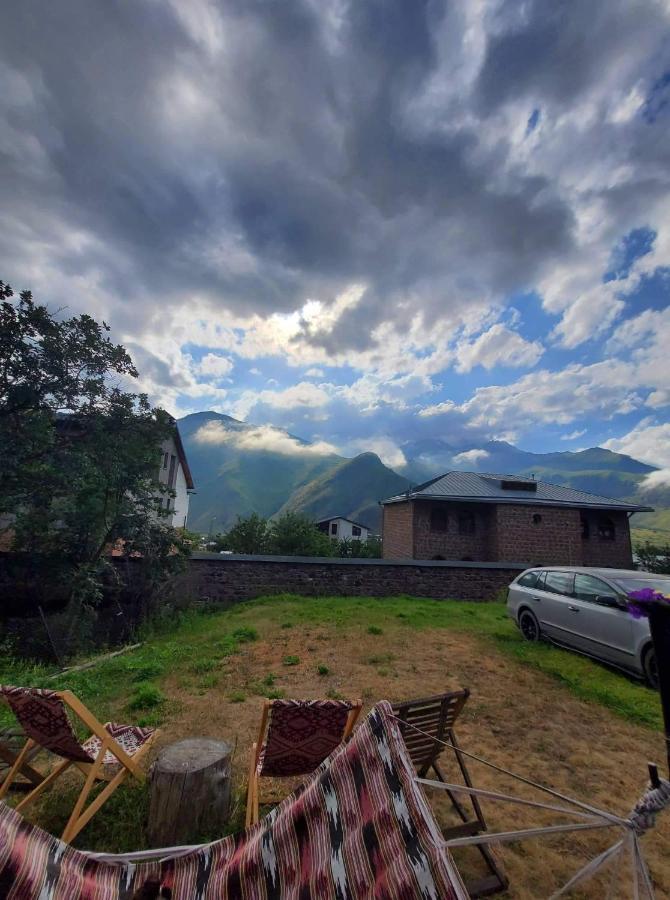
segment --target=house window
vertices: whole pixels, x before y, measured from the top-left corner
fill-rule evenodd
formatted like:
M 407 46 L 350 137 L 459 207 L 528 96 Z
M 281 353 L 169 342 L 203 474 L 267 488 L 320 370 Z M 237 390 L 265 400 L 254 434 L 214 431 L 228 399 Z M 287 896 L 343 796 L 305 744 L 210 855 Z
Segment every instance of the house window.
M 584 540 L 588 540 L 590 537 L 590 525 L 588 519 L 583 514 L 580 518 L 581 526 L 581 538 Z
M 172 499 L 168 496 L 169 497 L 166 497 L 165 507 L 168 512 L 170 509 L 170 499 Z
M 361 535 L 361 529 L 359 526 L 353 525 L 352 528 L 352 536 L 355 537 L 360 537 Z
M 333 535 L 337 535 L 338 531 L 338 523 L 336 522 L 332 522 L 330 526 L 330 534 Z
M 598 537 L 603 540 L 613 541 L 615 538 L 615 527 L 613 521 L 608 517 L 601 517 L 598 522 Z
M 166 469 L 168 465 L 169 453 L 165 451 L 163 459 L 163 469 Z
M 475 533 L 475 519 L 474 514 L 470 512 L 459 514 L 458 522 L 459 534 L 464 535 Z
M 443 533 L 448 531 L 448 515 L 445 509 L 433 508 L 430 514 L 430 530 L 433 532 L 441 532 Z
M 532 522 L 534 525 L 538 525 L 542 523 L 542 518 L 541 514 L 535 512 L 532 516 Z

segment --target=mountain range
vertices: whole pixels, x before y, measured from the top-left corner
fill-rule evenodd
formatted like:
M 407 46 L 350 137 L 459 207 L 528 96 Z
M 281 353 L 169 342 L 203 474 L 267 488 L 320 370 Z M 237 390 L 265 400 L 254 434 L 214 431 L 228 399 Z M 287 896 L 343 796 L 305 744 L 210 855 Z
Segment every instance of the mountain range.
M 196 487 L 190 506 L 189 526 L 200 533 L 214 533 L 227 530 L 240 517 L 255 512 L 269 519 L 288 510 L 299 511 L 316 520 L 337 515 L 349 517 L 379 531 L 381 523 L 380 500 L 451 469 L 532 475 L 541 480 L 566 485 L 610 497 L 628 499 L 657 507 L 654 513 L 635 514 L 634 523 L 641 538 L 670 540 L 670 489 L 657 489 L 653 495 L 641 492 L 640 482 L 656 468 L 624 455 L 598 447 L 577 451 L 530 453 L 502 440 L 458 448 L 441 439 L 408 442 L 401 447 L 406 463 L 396 471 L 386 466 L 376 454 L 367 451 L 351 459 L 332 453 L 329 448 L 268 426 L 255 426 L 215 412 L 199 412 L 179 419 L 179 427 Z

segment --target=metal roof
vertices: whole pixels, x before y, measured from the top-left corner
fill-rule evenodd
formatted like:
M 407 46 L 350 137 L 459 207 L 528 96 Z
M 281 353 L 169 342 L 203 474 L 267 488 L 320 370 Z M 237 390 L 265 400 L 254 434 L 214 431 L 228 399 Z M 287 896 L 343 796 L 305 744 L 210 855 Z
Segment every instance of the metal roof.
M 553 484 L 515 475 L 452 471 L 409 489 L 407 492 L 385 499 L 382 504 L 401 502 L 413 499 L 446 500 L 468 502 L 499 503 L 552 506 L 561 506 L 628 511 L 652 511 L 653 508 L 622 500 L 612 499 L 562 485 Z M 502 487 L 502 483 L 515 482 L 525 486 L 535 484 L 536 488 L 531 491 L 520 486 L 518 490 Z

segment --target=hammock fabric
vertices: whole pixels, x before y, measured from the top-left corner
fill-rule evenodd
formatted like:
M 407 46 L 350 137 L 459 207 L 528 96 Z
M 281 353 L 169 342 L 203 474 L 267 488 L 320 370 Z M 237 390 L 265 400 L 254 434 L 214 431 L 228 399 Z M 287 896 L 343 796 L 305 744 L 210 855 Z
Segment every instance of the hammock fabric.
M 158 896 L 158 889 L 170 889 L 173 900 L 351 900 L 370 898 L 391 900 L 464 900 L 468 897 L 423 794 L 388 702 L 378 704 L 355 731 L 350 742 L 337 748 L 308 781 L 256 825 L 245 832 L 186 852 L 147 862 L 97 860 L 96 855 L 78 851 L 32 825 L 8 807 L 0 803 L 0 896 L 9 900 L 127 900 L 141 896 Z

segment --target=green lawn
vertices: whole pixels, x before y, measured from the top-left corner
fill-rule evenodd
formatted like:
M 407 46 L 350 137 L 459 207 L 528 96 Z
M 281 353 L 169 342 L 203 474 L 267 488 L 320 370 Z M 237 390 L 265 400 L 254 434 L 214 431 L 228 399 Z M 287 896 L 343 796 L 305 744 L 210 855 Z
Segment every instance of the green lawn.
M 635 680 L 577 654 L 546 644 L 531 644 L 523 640 L 506 613 L 504 605 L 403 597 L 383 598 L 308 598 L 288 595 L 260 598 L 219 613 L 189 613 L 167 630 L 153 635 L 138 649 L 78 673 L 65 674 L 50 682 L 45 679 L 53 670 L 6 658 L 0 660 L 0 682 L 71 689 L 102 718 L 125 708 L 144 724 L 159 724 L 164 714 L 160 683 L 169 674 L 187 670 L 203 676 L 218 659 L 235 654 L 241 642 L 253 640 L 268 622 L 292 628 L 309 623 L 345 628 L 354 623 L 373 628 L 399 624 L 412 630 L 439 629 L 474 633 L 522 665 L 532 666 L 560 681 L 579 698 L 600 703 L 621 716 L 654 729 L 663 728 L 658 694 Z M 9 720 L 9 713 L 0 708 L 0 722 Z
M 583 701 L 600 704 L 628 720 L 657 731 L 663 727 L 658 694 L 626 676 L 577 655 L 552 646 L 526 643 L 507 616 L 504 605 L 409 598 L 305 598 L 287 595 L 257 599 L 221 612 L 190 612 L 164 630 L 148 636 L 140 648 L 87 669 L 47 680 L 50 670 L 5 657 L 0 662 L 0 682 L 73 690 L 100 718 L 154 725 L 179 721 L 185 698 L 212 694 L 213 702 L 241 703 L 254 696 L 283 696 L 282 679 L 299 663 L 309 658 L 316 686 L 330 674 L 318 655 L 318 649 L 303 643 L 324 639 L 338 646 L 338 634 L 342 633 L 341 654 L 357 654 L 356 634 L 379 640 L 380 656 L 373 661 L 383 661 L 385 635 L 408 629 L 407 652 L 415 660 L 421 631 L 442 629 L 474 635 L 483 652 L 496 651 L 508 657 L 510 666 L 531 667 L 546 673 Z M 148 787 L 127 783 L 74 842 L 89 849 L 119 851 L 143 848 Z M 287 656 L 273 674 L 260 669 L 244 682 L 227 688 L 224 672 L 237 670 L 236 656 L 244 644 L 283 633 L 288 628 L 299 656 Z M 51 833 L 59 833 L 75 800 L 75 781 L 70 789 L 48 792 L 37 818 Z M 11 723 L 11 713 L 0 706 L 0 724 Z M 328 628 L 328 635 L 316 636 L 314 626 Z M 240 824 L 239 814 L 229 828 L 234 831 Z

